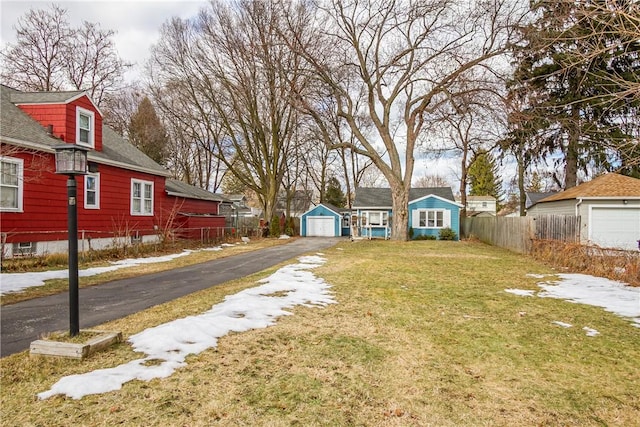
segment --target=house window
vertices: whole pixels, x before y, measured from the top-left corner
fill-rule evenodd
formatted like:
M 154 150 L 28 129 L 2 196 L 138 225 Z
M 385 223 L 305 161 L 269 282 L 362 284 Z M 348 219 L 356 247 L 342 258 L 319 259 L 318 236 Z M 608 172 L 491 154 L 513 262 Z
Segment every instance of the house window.
M 132 179 L 131 194 L 131 215 L 145 216 L 149 216 L 153 215 L 153 190 L 154 184 L 150 181 L 145 181 Z
M 36 255 L 37 253 L 37 246 L 36 242 L 20 242 L 16 243 L 13 243 L 13 257 L 25 256 Z
M 482 202 L 482 206 L 483 208 L 487 208 L 488 204 L 487 206 L 487 202 Z
M 418 221 L 417 228 L 445 228 L 445 212 L 442 210 L 419 210 L 418 213 Z
M 342 228 L 349 228 L 350 226 L 350 222 L 351 216 L 349 213 L 345 213 L 342 217 Z
M 100 209 L 100 179 L 99 174 L 89 174 L 84 177 L 85 186 L 84 184 L 84 205 L 85 209 Z
M 22 212 L 23 206 L 23 160 L 21 159 L 6 157 L 0 157 L 0 211 L 7 211 Z
M 93 112 L 78 107 L 76 111 L 76 143 L 80 145 L 86 145 L 84 146 L 94 147 L 94 138 L 95 116 Z
M 364 217 L 364 221 L 363 225 L 368 225 L 372 227 L 380 227 L 388 225 L 388 212 L 384 211 L 370 211 L 368 212 L 363 212 Z

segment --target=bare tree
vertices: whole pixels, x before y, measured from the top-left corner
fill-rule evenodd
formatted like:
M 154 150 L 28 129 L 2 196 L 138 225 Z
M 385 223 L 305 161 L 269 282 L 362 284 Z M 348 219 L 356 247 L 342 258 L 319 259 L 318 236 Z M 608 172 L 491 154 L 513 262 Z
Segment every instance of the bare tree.
M 450 183 L 444 178 L 436 174 L 436 175 L 425 174 L 414 180 L 413 185 L 415 187 L 421 188 L 442 187 L 450 187 Z
M 310 35 L 291 31 L 288 35 L 292 48 L 304 55 L 310 69 L 336 100 L 338 115 L 347 122 L 359 145 L 348 145 L 354 152 L 369 157 L 386 179 L 391 189 L 394 216 L 391 239 L 404 240 L 408 239 L 408 198 L 414 166 L 414 153 L 422 135 L 429 127 L 425 114 L 436 109 L 446 99 L 443 95 L 465 72 L 476 67 L 491 67 L 493 58 L 504 53 L 515 24 L 521 17 L 516 7 L 504 0 L 469 2 L 432 0 L 411 2 L 386 0 L 345 2 L 336 0 L 319 4 L 317 20 L 319 31 Z M 299 101 L 307 111 L 314 112 L 317 106 L 312 101 L 300 96 Z M 364 129 L 357 119 L 364 116 L 372 121 L 374 133 Z M 363 108 L 356 108 L 361 98 L 365 101 Z
M 33 91 L 49 91 L 58 90 L 64 87 L 66 77 L 64 72 L 67 47 L 72 31 L 66 18 L 66 10 L 52 4 L 51 10 L 32 9 L 24 16 L 19 18 L 15 26 L 17 40 L 15 45 L 6 45 L 2 53 L 2 80 L 8 85 L 18 89 Z
M 188 183 L 212 191 L 218 191 L 223 182 L 226 170 L 220 159 L 226 156 L 232 157 L 232 153 L 217 153 L 217 146 L 213 141 L 222 138 L 222 127 L 217 121 L 213 120 L 213 113 L 210 108 L 202 103 L 194 102 L 194 93 L 187 82 L 175 80 L 163 86 L 152 82 L 150 89 L 156 106 L 169 135 L 169 145 L 167 149 L 167 165 L 175 177 Z
M 230 3 L 214 0 L 207 9 L 202 10 L 196 23 L 174 19 L 163 27 L 162 39 L 154 49 L 153 64 L 153 77 L 157 86 L 171 85 L 185 95 L 198 112 L 197 118 L 210 130 L 207 142 L 216 147 L 212 152 L 236 178 L 257 194 L 267 218 L 272 216 L 292 150 L 298 113 L 291 105 L 291 81 L 298 83 L 300 58 L 280 41 L 278 27 L 284 25 L 286 15 L 295 16 L 297 6 L 286 2 L 260 2 L 242 1 Z
M 506 117 L 503 105 L 503 93 L 504 81 L 495 71 L 489 72 L 485 69 L 467 71 L 446 93 L 447 101 L 434 112 L 430 116 L 433 122 L 429 143 L 425 145 L 424 150 L 428 156 L 454 156 L 460 160 L 460 174 L 458 188 L 462 205 L 466 207 L 469 170 L 478 151 L 490 151 L 496 146 L 506 131 Z M 465 215 L 465 207 L 460 214 Z
M 121 88 L 124 71 L 131 65 L 119 59 L 112 39 L 115 32 L 101 30 L 97 24 L 86 22 L 79 28 L 71 28 L 67 20 L 67 11 L 53 4 L 49 10 L 39 9 L 30 9 L 25 16 L 19 18 L 15 26 L 17 41 L 4 47 L 2 53 L 2 71 L 0 75 L 4 83 L 17 89 L 29 91 L 87 90 L 94 101 L 100 106 L 104 96 Z
M 101 30 L 98 24 L 84 21 L 81 27 L 73 32 L 73 36 L 66 44 L 65 56 L 68 79 L 76 90 L 88 90 L 93 101 L 100 105 L 105 95 L 117 90 L 122 86 L 124 70 L 131 66 L 118 56 L 113 40 L 114 30 Z
M 144 95 L 141 87 L 139 83 L 134 83 L 122 88 L 118 92 L 111 93 L 104 97 L 101 104 L 101 109 L 103 113 L 103 123 L 109 126 L 120 135 L 124 138 L 128 138 L 128 129 L 131 118 L 135 113 Z

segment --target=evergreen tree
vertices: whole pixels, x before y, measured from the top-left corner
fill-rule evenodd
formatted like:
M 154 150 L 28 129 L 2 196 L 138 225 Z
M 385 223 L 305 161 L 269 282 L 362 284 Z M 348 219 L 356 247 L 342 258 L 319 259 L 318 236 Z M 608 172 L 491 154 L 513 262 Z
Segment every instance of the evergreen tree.
M 167 153 L 168 137 L 167 133 L 165 129 L 157 115 L 153 106 L 148 98 L 144 97 L 140 103 L 137 111 L 131 118 L 128 135 L 131 143 L 155 161 L 161 164 L 165 163 Z
M 340 183 L 336 177 L 331 177 L 327 182 L 325 193 L 323 200 L 328 203 L 340 208 L 345 207 L 346 203 L 346 197 L 341 187 Z
M 516 68 L 513 80 L 509 85 L 510 96 L 523 106 L 514 116 L 511 139 L 514 143 L 523 144 L 526 139 L 530 144 L 531 152 L 540 157 L 561 152 L 564 165 L 564 188 L 577 185 L 577 172 L 589 165 L 613 170 L 630 158 L 626 149 L 629 140 L 634 138 L 633 131 L 626 125 L 631 117 L 636 117 L 640 99 L 625 89 L 629 82 L 639 82 L 639 61 L 640 43 L 635 35 L 619 30 L 628 27 L 622 20 L 634 15 L 608 8 L 604 0 L 593 1 L 560 2 L 542 1 L 533 3 L 533 11 L 539 19 L 522 29 L 524 41 L 515 48 Z M 615 7 L 631 8 L 631 2 L 623 2 Z
M 499 200 L 503 194 L 502 183 L 499 177 L 499 172 L 497 163 L 494 157 L 488 151 L 479 151 L 475 156 L 469 170 L 470 196 L 492 196 Z

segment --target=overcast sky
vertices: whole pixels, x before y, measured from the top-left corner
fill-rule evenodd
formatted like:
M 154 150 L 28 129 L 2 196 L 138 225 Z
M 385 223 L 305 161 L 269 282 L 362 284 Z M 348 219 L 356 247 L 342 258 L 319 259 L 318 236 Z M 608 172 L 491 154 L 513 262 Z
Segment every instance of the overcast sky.
M 15 41 L 15 31 L 14 26 L 17 20 L 32 8 L 37 9 L 48 9 L 54 3 L 67 10 L 67 16 L 71 26 L 77 26 L 83 21 L 98 23 L 104 30 L 114 30 L 116 34 L 114 39 L 119 55 L 125 60 L 135 64 L 134 73 L 139 73 L 149 55 L 149 48 L 158 40 L 160 27 L 168 20 L 175 16 L 186 18 L 195 16 L 200 9 L 208 3 L 204 0 L 146 0 L 124 1 L 90 1 L 84 0 L 52 2 L 48 1 L 15 1 L 0 0 L 0 23 L 2 46 Z

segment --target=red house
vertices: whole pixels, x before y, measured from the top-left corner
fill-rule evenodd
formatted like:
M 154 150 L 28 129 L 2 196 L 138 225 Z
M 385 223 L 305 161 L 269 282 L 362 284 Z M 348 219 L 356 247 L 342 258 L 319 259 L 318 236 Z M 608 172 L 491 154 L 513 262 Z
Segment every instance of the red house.
M 54 147 L 63 143 L 76 144 L 88 149 L 89 174 L 76 177 L 78 190 L 77 206 L 78 210 L 79 250 L 100 249 L 121 243 L 158 241 L 167 231 L 194 238 L 203 236 L 205 231 L 225 227 L 225 217 L 219 215 L 218 206 L 226 200 L 220 196 L 169 178 L 170 173 L 102 123 L 102 115 L 99 109 L 83 91 L 63 92 L 22 92 L 0 85 L 0 234 L 3 256 L 65 252 L 67 248 L 67 215 L 66 176 L 55 174 Z

